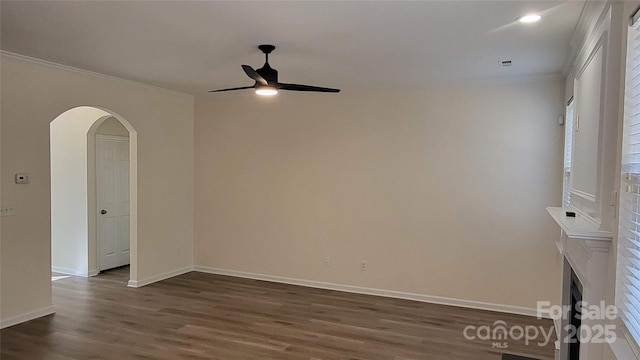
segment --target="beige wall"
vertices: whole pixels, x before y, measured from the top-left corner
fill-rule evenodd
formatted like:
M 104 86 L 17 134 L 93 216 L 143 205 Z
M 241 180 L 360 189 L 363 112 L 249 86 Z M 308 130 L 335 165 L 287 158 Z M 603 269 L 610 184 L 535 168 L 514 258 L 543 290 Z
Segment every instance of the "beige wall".
M 138 231 L 137 237 L 138 259 L 137 280 L 152 279 L 190 267 L 193 261 L 193 97 L 127 82 L 27 61 L 3 54 L 1 58 L 1 175 L 2 203 L 12 204 L 16 209 L 16 216 L 1 218 L 1 315 L 3 322 L 48 307 L 51 303 L 50 272 L 51 267 L 50 224 L 49 122 L 67 110 L 84 104 L 110 110 L 128 121 L 137 132 L 138 169 L 137 173 Z M 31 183 L 27 185 L 15 185 L 12 176 L 20 171 L 31 174 Z
M 156 279 L 196 265 L 270 275 L 532 308 L 537 300 L 557 299 L 559 270 L 553 241 L 558 231 L 543 208 L 561 203 L 562 130 L 555 118 L 563 112 L 561 82 L 455 86 L 432 89 L 345 92 L 338 95 L 285 93 L 274 99 L 261 99 L 251 95 L 209 95 L 196 99 L 195 143 L 193 97 L 122 81 L 71 71 L 3 55 L 1 66 L 2 202 L 14 205 L 17 216 L 1 218 L 1 315 L 3 321 L 50 306 L 50 241 L 49 122 L 66 110 L 85 104 L 107 109 L 127 120 L 137 130 L 138 168 L 138 280 Z M 28 172 L 32 180 L 28 186 L 14 185 L 12 177 L 17 172 Z M 359 271 L 361 260 L 367 261 L 368 271 Z M 332 257 L 332 267 L 323 266 L 325 257 Z M 196 200 L 194 212 L 194 172 Z
M 544 207 L 561 205 L 563 128 L 555 122 L 564 110 L 562 81 L 497 85 L 465 85 L 427 89 L 400 89 L 333 94 L 285 93 L 267 100 L 250 95 L 210 95 L 196 98 L 195 125 L 196 141 L 195 262 L 197 266 L 443 297 L 534 309 L 538 300 L 553 300 L 558 297 L 560 267 L 554 241 L 560 233 Z M 366 260 L 369 270 L 360 272 L 359 263 Z M 325 256 L 333 259 L 331 268 L 324 265 Z

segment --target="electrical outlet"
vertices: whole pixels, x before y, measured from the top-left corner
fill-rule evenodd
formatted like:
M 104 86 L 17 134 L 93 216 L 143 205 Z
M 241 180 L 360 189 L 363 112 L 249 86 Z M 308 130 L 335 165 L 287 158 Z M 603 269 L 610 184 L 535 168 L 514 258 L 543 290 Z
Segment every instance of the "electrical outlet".
M 15 214 L 15 210 L 13 206 L 11 205 L 6 205 L 2 204 L 0 208 L 0 216 L 4 217 L 7 216 L 14 216 Z
M 326 267 L 331 267 L 332 263 L 331 264 L 331 259 L 330 257 L 326 257 L 324 261 Z
M 361 261 L 360 264 L 360 270 L 362 271 L 366 271 L 367 269 L 367 265 L 366 261 Z

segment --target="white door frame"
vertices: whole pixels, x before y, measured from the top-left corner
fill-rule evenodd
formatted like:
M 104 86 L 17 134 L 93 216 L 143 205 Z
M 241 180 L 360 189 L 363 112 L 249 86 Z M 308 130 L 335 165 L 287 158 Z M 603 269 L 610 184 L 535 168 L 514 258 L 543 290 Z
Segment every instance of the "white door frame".
M 137 287 L 138 273 L 137 230 L 137 211 L 138 207 L 137 194 L 137 170 L 138 166 L 137 145 L 137 132 L 129 122 L 119 115 L 112 111 L 102 108 L 96 107 L 109 113 L 110 115 L 99 119 L 92 125 L 87 133 L 87 146 L 88 154 L 87 158 L 88 184 L 88 209 L 92 209 L 88 212 L 89 244 L 88 253 L 90 274 L 97 275 L 98 271 L 97 260 L 98 256 L 97 239 L 97 213 L 93 210 L 97 208 L 96 169 L 96 131 L 103 121 L 111 117 L 115 118 L 129 131 L 129 155 L 130 167 L 129 171 L 130 181 L 129 185 L 130 205 L 130 278 L 128 284 L 129 287 Z
M 100 248 L 101 242 L 98 223 L 100 216 L 98 215 L 101 209 L 100 203 L 98 195 L 100 189 L 98 185 L 99 166 L 100 164 L 97 156 L 100 155 L 97 153 L 98 145 L 98 140 L 104 140 L 109 141 L 109 140 L 129 143 L 129 137 L 127 136 L 97 134 L 95 135 L 96 141 L 96 163 L 95 161 L 96 169 L 96 206 L 93 210 L 97 213 L 96 234 L 96 249 L 97 253 L 96 260 L 96 265 L 98 272 L 101 271 L 101 257 Z M 130 262 L 130 255 L 129 253 L 129 264 Z M 129 161 L 130 163 L 130 156 Z

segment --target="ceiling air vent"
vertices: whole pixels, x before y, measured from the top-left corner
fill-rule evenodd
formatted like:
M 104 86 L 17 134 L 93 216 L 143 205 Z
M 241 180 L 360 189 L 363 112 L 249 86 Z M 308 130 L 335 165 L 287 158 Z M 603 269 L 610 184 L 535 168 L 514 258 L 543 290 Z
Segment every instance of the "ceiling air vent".
M 513 65 L 513 61 L 511 60 L 502 60 L 501 62 L 500 60 L 499 66 L 503 68 L 511 67 Z

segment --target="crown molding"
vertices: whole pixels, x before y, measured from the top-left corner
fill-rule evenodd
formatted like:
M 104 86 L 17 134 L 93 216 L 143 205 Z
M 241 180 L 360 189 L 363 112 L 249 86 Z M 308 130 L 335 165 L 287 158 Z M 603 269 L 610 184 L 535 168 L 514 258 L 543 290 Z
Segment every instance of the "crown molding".
M 182 97 L 190 100 L 194 100 L 194 95 L 185 93 L 148 84 L 122 78 L 104 74 L 71 66 L 53 62 L 20 54 L 11 52 L 4 50 L 0 50 L 0 56 L 27 62 L 47 67 L 89 76 L 106 80 L 114 81 L 129 85 L 167 94 Z
M 572 35 L 569 43 L 570 51 L 563 66 L 562 74 L 568 76 L 580 52 L 582 52 L 585 45 L 589 43 L 594 34 L 594 30 L 604 21 L 609 8 L 615 3 L 620 1 L 600 0 L 598 1 L 585 1 L 584 5 Z

